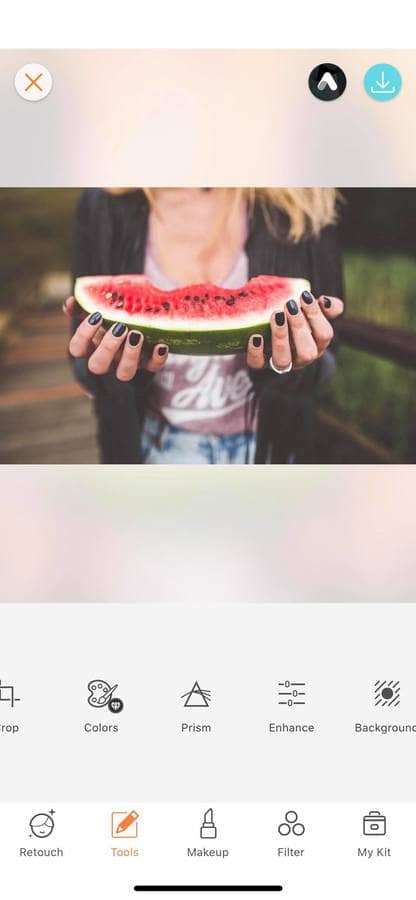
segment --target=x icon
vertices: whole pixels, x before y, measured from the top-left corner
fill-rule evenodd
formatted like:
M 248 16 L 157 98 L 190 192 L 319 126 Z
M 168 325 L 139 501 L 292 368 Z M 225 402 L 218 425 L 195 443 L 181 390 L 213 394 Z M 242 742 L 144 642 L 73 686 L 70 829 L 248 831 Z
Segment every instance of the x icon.
M 43 73 L 39 73 L 36 78 L 32 78 L 28 73 L 24 73 L 29 82 L 25 89 L 25 92 L 29 91 L 33 86 L 35 87 L 41 92 L 43 91 L 42 87 L 38 84 L 39 81 L 42 76 Z

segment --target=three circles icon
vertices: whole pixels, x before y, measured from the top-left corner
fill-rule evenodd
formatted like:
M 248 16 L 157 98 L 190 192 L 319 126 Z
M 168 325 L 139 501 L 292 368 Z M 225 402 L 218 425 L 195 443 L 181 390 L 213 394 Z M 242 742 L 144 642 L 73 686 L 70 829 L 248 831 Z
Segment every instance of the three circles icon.
M 285 821 L 278 826 L 278 831 L 281 836 L 288 836 L 292 834 L 299 837 L 305 833 L 305 826 L 298 819 L 298 815 L 294 810 L 289 810 L 285 815 Z

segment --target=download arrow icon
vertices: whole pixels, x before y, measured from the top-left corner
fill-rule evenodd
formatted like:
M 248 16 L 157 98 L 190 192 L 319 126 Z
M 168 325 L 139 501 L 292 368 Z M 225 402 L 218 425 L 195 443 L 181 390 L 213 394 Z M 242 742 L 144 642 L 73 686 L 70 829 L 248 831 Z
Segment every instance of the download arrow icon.
M 381 81 L 377 81 L 376 83 L 382 90 L 386 88 L 387 88 L 390 83 L 390 81 L 386 81 L 385 79 L 385 75 L 384 70 L 381 74 Z
M 370 67 L 367 71 L 364 78 L 364 87 L 368 95 L 377 101 L 389 101 L 395 98 L 400 91 L 402 86 L 402 80 L 401 75 L 398 69 L 388 63 L 379 63 Z

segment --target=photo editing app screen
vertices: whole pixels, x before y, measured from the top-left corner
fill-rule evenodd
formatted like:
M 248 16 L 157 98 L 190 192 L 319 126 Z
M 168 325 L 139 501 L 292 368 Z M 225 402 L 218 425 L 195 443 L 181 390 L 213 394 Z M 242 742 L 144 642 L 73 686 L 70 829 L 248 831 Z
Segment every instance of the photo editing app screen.
M 416 494 L 416 53 L 412 51 L 319 50 L 5 50 L 0 52 L 0 284 L 0 593 L 0 891 L 5 900 L 151 896 L 277 894 L 295 900 L 415 898 L 411 863 L 416 836 L 415 504 Z

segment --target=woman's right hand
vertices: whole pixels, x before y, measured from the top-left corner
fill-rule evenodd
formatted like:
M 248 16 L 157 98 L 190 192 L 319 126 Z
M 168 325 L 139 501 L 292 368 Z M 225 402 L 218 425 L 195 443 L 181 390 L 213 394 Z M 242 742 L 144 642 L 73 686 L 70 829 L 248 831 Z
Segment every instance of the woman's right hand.
M 104 328 L 102 315 L 96 311 L 89 316 L 82 317 L 83 313 L 73 296 L 64 301 L 63 312 L 72 320 L 82 319 L 71 339 L 69 346 L 69 351 L 72 357 L 88 359 L 88 370 L 95 375 L 102 375 L 108 373 L 114 366 L 116 377 L 121 381 L 126 382 L 132 380 L 139 369 L 149 372 L 155 373 L 163 367 L 168 357 L 168 345 L 159 343 L 155 345 L 150 354 L 143 348 L 144 342 L 143 334 L 136 330 L 129 330 L 126 325 L 120 323 L 113 325 L 108 331 Z

